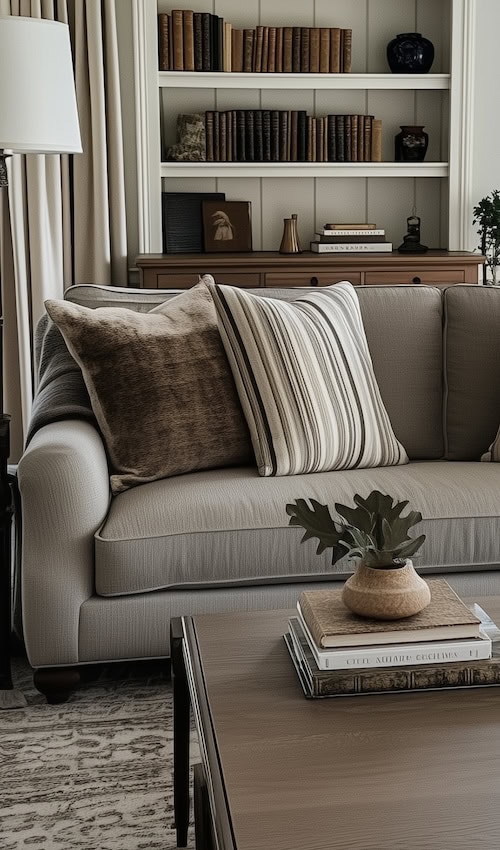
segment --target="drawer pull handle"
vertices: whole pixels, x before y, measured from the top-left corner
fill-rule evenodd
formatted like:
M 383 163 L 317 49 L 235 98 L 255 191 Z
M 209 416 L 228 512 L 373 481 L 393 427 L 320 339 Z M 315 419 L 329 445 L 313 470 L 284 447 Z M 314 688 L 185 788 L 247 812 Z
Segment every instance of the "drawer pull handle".
M 417 284 L 421 284 L 421 278 L 418 276 L 414 276 L 412 280 L 412 283 Z
M 319 282 L 317 277 L 316 276 L 312 276 L 310 280 L 310 285 L 313 286 L 318 286 Z

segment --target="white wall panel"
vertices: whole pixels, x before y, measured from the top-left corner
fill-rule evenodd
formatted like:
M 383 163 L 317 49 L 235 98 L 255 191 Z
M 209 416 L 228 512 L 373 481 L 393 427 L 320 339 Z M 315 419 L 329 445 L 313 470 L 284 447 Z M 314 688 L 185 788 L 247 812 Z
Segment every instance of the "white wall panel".
M 279 249 L 283 232 L 283 220 L 296 213 L 298 217 L 298 225 L 299 237 L 303 248 L 308 248 L 314 221 L 314 180 L 307 178 L 269 178 L 262 181 L 263 222 L 262 249 L 274 251 Z

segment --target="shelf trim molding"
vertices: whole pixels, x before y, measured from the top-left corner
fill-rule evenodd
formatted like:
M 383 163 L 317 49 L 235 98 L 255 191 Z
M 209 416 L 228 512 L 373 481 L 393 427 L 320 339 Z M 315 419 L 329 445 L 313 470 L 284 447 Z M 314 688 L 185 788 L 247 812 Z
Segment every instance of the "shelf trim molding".
M 160 147 L 160 131 L 158 101 L 158 92 L 156 88 L 156 77 L 157 73 L 156 20 L 157 5 L 156 0 L 132 0 L 132 25 L 133 29 L 136 124 L 136 135 L 139 247 L 140 253 L 161 250 L 162 243 L 161 220 L 161 189 L 158 168 L 161 156 Z M 153 89 L 156 97 L 154 102 L 151 95 Z
M 451 64 L 452 80 L 450 95 L 450 133 L 449 146 L 455 149 L 456 155 L 451 157 L 449 179 L 448 244 L 451 249 L 462 250 L 471 250 L 473 237 L 472 220 L 473 200 L 472 196 L 473 176 L 474 130 L 475 52 L 476 17 L 477 12 L 475 0 L 452 0 L 451 42 L 452 46 Z
M 377 162 L 340 163 L 264 162 L 247 163 L 233 162 L 198 162 L 194 163 L 174 162 L 164 162 L 161 166 L 161 177 L 337 177 L 447 177 L 449 170 L 448 162 L 413 163 Z
M 158 87 L 237 89 L 271 89 L 330 90 L 334 89 L 349 90 L 394 90 L 398 89 L 411 90 L 449 90 L 451 85 L 451 74 L 431 74 L 419 75 L 397 74 L 358 74 L 354 73 L 344 74 L 328 74 L 248 73 L 168 71 L 160 71 L 158 75 Z

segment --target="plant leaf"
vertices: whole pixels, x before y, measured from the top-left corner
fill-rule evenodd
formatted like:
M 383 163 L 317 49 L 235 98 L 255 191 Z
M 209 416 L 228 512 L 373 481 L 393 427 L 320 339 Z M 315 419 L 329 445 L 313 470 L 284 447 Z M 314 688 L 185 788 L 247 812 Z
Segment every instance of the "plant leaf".
M 339 544 L 342 533 L 337 527 L 329 512 L 328 506 L 322 505 L 314 499 L 310 500 L 312 508 L 308 506 L 307 501 L 303 499 L 297 499 L 295 503 L 286 504 L 286 512 L 290 516 L 289 525 L 294 526 L 301 526 L 306 530 L 301 542 L 314 538 L 319 538 L 319 543 L 315 554 L 320 554 L 328 548 L 336 548 Z

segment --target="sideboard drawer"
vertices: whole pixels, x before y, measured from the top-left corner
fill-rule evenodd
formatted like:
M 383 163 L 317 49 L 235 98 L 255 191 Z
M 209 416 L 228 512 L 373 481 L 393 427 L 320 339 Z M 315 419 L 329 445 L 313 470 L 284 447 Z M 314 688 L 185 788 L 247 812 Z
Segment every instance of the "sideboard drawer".
M 411 270 L 391 271 L 366 271 L 365 276 L 365 284 L 384 285 L 407 284 L 422 284 L 426 285 L 441 284 L 450 284 L 465 283 L 465 278 L 464 269 L 444 269 L 422 269 L 415 271 Z
M 211 271 L 207 266 L 200 263 L 200 267 L 199 271 L 188 273 L 179 273 L 157 274 L 157 289 L 170 289 L 177 288 L 186 289 L 195 285 L 199 281 L 199 276 L 205 273 L 212 274 L 217 283 L 233 285 L 244 288 L 256 288 L 260 287 L 260 274 L 256 273 L 243 274 L 239 272 L 232 273 L 228 272 L 220 273 L 215 271 Z
M 331 272 L 327 271 L 315 272 L 317 271 L 308 271 L 288 273 L 284 271 L 282 272 L 273 272 L 265 274 L 265 286 L 278 288 L 283 287 L 316 287 L 326 286 L 346 280 L 357 286 L 361 283 L 361 274 L 358 272 L 340 272 L 336 270 Z

